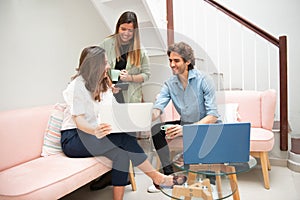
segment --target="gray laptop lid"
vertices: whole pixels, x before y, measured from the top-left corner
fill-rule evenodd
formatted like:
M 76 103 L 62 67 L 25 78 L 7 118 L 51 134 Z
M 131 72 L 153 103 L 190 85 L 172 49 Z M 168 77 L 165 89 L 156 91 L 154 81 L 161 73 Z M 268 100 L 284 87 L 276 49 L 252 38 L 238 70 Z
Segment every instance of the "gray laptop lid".
M 105 105 L 100 105 L 99 110 L 98 123 L 109 123 L 112 127 L 112 133 L 125 132 L 147 131 L 151 130 L 152 115 L 152 111 L 153 103 L 125 103 L 121 104 L 115 103 L 117 104 Z
M 249 161 L 250 145 L 250 123 L 231 123 L 227 124 L 212 124 L 190 125 L 183 125 L 183 144 L 184 150 L 183 155 L 185 164 L 193 164 L 204 163 L 208 164 L 213 163 L 228 163 L 247 162 Z

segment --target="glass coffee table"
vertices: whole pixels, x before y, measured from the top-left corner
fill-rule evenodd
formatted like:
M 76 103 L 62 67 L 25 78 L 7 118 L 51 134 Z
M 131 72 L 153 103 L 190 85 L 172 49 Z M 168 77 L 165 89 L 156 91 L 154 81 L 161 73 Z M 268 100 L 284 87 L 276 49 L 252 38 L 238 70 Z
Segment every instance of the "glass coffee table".
M 224 199 L 233 196 L 233 200 L 238 200 L 240 199 L 236 174 L 249 171 L 257 164 L 256 159 L 250 156 L 249 161 L 245 163 L 204 164 L 191 164 L 187 165 L 183 163 L 183 154 L 179 154 L 174 157 L 173 162 L 176 168 L 178 168 L 180 171 L 173 174 L 181 176 L 183 175 L 187 177 L 187 181 L 182 185 L 176 185 L 172 188 L 166 188 L 162 187 L 161 190 L 163 193 L 173 199 L 183 200 L 202 199 L 206 200 L 219 199 Z

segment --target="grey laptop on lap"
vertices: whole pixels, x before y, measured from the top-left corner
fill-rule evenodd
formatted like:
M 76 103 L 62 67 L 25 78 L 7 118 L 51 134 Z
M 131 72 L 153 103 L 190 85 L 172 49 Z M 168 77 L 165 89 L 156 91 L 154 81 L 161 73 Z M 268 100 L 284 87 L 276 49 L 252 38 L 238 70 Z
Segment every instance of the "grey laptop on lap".
M 99 119 L 98 119 L 100 123 L 109 123 L 112 127 L 112 133 L 127 132 L 148 131 L 151 129 L 152 115 L 152 111 L 153 103 L 121 103 L 123 104 L 113 103 L 115 104 L 100 105 L 99 112 Z
M 250 147 L 250 123 L 230 123 L 226 124 L 212 124 L 190 125 L 183 125 L 183 145 L 184 149 L 183 156 L 185 164 L 197 164 L 201 163 L 205 164 L 220 163 L 236 163 L 247 162 L 249 161 Z

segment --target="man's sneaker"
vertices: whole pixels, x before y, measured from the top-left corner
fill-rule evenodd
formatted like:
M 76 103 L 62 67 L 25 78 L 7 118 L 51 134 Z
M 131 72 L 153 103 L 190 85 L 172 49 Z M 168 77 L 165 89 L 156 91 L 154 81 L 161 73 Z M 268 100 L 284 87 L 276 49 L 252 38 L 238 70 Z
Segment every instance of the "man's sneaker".
M 214 199 L 218 199 L 219 197 L 219 196 L 216 185 L 212 184 L 211 183 L 212 195 L 213 200 Z
M 147 192 L 150 193 L 157 193 L 161 191 L 158 189 L 153 185 L 150 185 L 152 186 L 148 187 Z

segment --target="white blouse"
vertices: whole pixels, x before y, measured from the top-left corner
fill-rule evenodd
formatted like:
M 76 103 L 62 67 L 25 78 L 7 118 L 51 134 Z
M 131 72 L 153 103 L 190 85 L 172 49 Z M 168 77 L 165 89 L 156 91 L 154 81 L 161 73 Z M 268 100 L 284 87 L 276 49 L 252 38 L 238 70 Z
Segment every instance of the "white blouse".
M 84 115 L 87 122 L 96 127 L 97 123 L 98 109 L 99 111 L 98 104 L 112 104 L 115 100 L 111 88 L 106 92 L 101 94 L 101 102 L 96 102 L 92 97 L 91 93 L 87 90 L 85 86 L 85 82 L 81 75 L 72 80 L 68 86 L 63 92 L 63 96 L 67 106 L 64 112 L 64 118 L 61 130 L 66 130 L 70 129 L 77 128 L 72 116 Z

